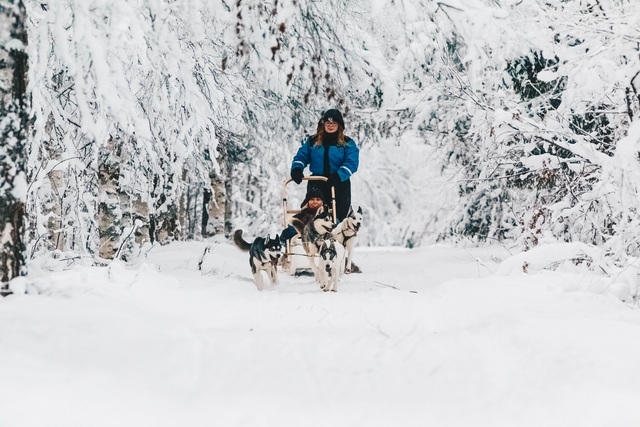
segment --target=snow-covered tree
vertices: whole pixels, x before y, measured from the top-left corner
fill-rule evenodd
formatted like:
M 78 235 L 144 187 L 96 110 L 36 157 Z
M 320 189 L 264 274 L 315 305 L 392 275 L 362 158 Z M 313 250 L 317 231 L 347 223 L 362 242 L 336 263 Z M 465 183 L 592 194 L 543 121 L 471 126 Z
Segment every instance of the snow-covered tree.
M 454 52 L 460 58 L 459 67 L 452 67 L 447 86 L 458 80 L 459 98 L 467 110 L 465 114 L 447 114 L 449 123 L 463 123 L 460 141 L 448 144 L 454 162 L 462 168 L 460 192 L 464 209 L 455 211 L 451 219 L 452 233 L 464 233 L 479 239 L 511 237 L 520 240 L 524 248 L 530 247 L 545 237 L 600 244 L 607 240 L 615 216 L 594 191 L 594 183 L 600 182 L 602 167 L 610 162 L 617 140 L 624 136 L 630 119 L 638 109 L 637 100 L 628 95 L 633 92 L 633 80 L 638 68 L 637 6 L 632 2 L 547 2 L 479 3 L 449 9 L 447 13 L 462 43 Z
M 138 243 L 187 235 L 188 194 L 196 187 L 210 187 L 210 172 L 216 169 L 215 155 L 217 140 L 211 110 L 219 92 L 212 76 L 203 69 L 209 57 L 203 49 L 211 43 L 203 34 L 203 24 L 190 6 L 171 2 L 145 0 L 127 2 L 69 0 L 49 3 L 31 2 L 32 70 L 35 135 L 30 159 L 32 187 L 29 212 L 33 241 L 50 249 L 69 250 L 110 259 L 125 243 L 125 237 L 133 232 Z
M 2 34 L 0 56 L 0 133 L 2 142 L 0 149 L 0 295 L 4 296 L 10 293 L 8 282 L 23 273 L 25 262 L 24 221 L 26 182 L 26 150 L 28 131 L 28 121 L 27 78 L 28 60 L 26 50 L 27 40 L 25 7 L 21 0 L 5 0 L 0 3 L 0 34 Z
M 68 0 L 53 2 L 27 1 L 34 130 L 29 142 L 27 207 L 30 254 L 46 250 L 73 251 L 91 258 L 135 257 L 145 243 L 198 238 L 243 227 L 255 234 L 280 231 L 283 182 L 288 178 L 291 157 L 306 134 L 314 132 L 320 112 L 336 106 L 344 112 L 348 134 L 361 145 L 361 169 L 353 176 L 353 203 L 364 208 L 367 227 L 362 230 L 360 244 L 420 245 L 441 239 L 510 240 L 525 249 L 548 240 L 569 240 L 620 248 L 625 243 L 611 238 L 631 235 L 633 209 L 609 197 L 629 188 L 613 173 L 619 154 L 616 147 L 640 112 L 637 6 L 634 2 L 608 0 L 569 2 L 563 0 L 432 2 L 377 0 L 295 0 L 226 2 L 151 0 Z M 300 198 L 303 185 L 291 190 Z

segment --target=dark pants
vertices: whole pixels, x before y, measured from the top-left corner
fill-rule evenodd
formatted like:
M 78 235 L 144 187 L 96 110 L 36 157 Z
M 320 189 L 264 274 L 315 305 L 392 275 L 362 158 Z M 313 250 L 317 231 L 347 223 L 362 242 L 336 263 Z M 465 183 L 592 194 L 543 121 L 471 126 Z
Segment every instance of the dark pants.
M 351 203 L 351 189 L 350 180 L 347 180 L 340 183 L 335 186 L 336 217 L 338 222 L 342 221 L 347 216 Z M 328 205 L 330 210 L 332 207 L 331 187 L 324 181 L 312 180 L 308 182 L 307 193 L 311 187 L 319 188 L 322 191 L 326 205 Z

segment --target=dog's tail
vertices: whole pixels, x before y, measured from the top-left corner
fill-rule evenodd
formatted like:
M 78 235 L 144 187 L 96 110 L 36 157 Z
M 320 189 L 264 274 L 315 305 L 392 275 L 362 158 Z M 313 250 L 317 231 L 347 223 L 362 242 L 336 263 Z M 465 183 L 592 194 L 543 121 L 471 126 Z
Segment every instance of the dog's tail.
M 305 225 L 301 220 L 297 218 L 293 218 L 291 221 L 291 225 L 295 228 L 300 235 L 304 234 L 303 233 L 303 230 L 305 226 Z
M 248 242 L 244 240 L 242 236 L 243 234 L 243 230 L 239 229 L 235 231 L 233 236 L 233 240 L 236 246 L 241 250 L 245 252 L 249 251 L 251 247 L 251 243 Z

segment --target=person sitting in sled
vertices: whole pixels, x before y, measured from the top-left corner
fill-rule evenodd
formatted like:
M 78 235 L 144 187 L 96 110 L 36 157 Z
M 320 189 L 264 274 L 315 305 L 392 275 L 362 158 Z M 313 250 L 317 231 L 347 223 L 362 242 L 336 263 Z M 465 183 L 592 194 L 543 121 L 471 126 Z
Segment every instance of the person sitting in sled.
M 325 176 L 328 181 L 314 180 L 309 180 L 307 189 L 318 188 L 322 192 L 324 201 L 331 200 L 331 187 L 335 187 L 336 217 L 338 222 L 342 221 L 347 215 L 351 204 L 351 188 L 350 177 L 357 171 L 359 164 L 359 149 L 353 139 L 345 135 L 345 126 L 342 114 L 338 109 L 330 109 L 324 112 L 318 124 L 316 134 L 307 138 L 297 152 L 293 159 L 290 172 L 291 179 L 299 185 L 302 181 L 304 176 L 303 171 L 308 165 L 312 176 Z
M 324 197 L 322 191 L 315 187 L 311 187 L 308 191 L 303 202 L 301 204 L 301 210 L 292 217 L 300 220 L 303 225 L 306 225 L 312 221 L 316 214 L 319 208 L 325 206 Z M 289 224 L 280 234 L 280 238 L 283 245 L 297 234 L 298 232 L 293 225 Z

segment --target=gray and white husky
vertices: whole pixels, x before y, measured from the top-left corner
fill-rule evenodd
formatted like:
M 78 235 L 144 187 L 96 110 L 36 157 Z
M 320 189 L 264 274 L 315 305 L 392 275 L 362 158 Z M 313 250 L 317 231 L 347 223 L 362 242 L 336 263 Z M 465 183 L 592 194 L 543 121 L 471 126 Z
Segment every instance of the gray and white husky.
M 249 261 L 255 284 L 260 291 L 265 288 L 264 281 L 261 272 L 265 271 L 269 277 L 272 287 L 279 285 L 277 273 L 277 265 L 278 261 L 283 254 L 282 246 L 278 234 L 272 240 L 268 234 L 265 238 L 257 236 L 251 244 L 243 239 L 243 231 L 239 229 L 234 232 L 233 238 L 234 242 L 238 248 L 245 252 L 249 252 Z
M 319 267 L 318 269 L 319 281 L 322 290 L 326 292 L 329 291 L 337 292 L 338 288 L 339 280 L 341 274 L 344 269 L 345 254 L 345 250 L 344 246 L 333 239 L 323 240 L 319 250 Z
M 360 206 L 356 212 L 351 206 L 347 215 L 348 216 L 335 227 L 331 233 L 333 238 L 338 242 L 343 245 L 346 253 L 345 273 L 360 272 L 358 268 L 356 272 L 357 267 L 352 270 L 352 261 L 354 248 L 357 238 L 357 234 L 363 222 L 363 216 L 362 209 Z
M 319 281 L 318 268 L 315 262 L 315 258 L 318 253 L 323 241 L 327 239 L 331 238 L 331 232 L 335 226 L 329 213 L 321 207 L 316 213 L 315 217 L 307 224 L 303 226 L 301 222 L 296 220 L 292 221 L 292 225 L 296 228 L 301 235 L 302 245 L 307 255 L 312 270 L 317 280 Z

